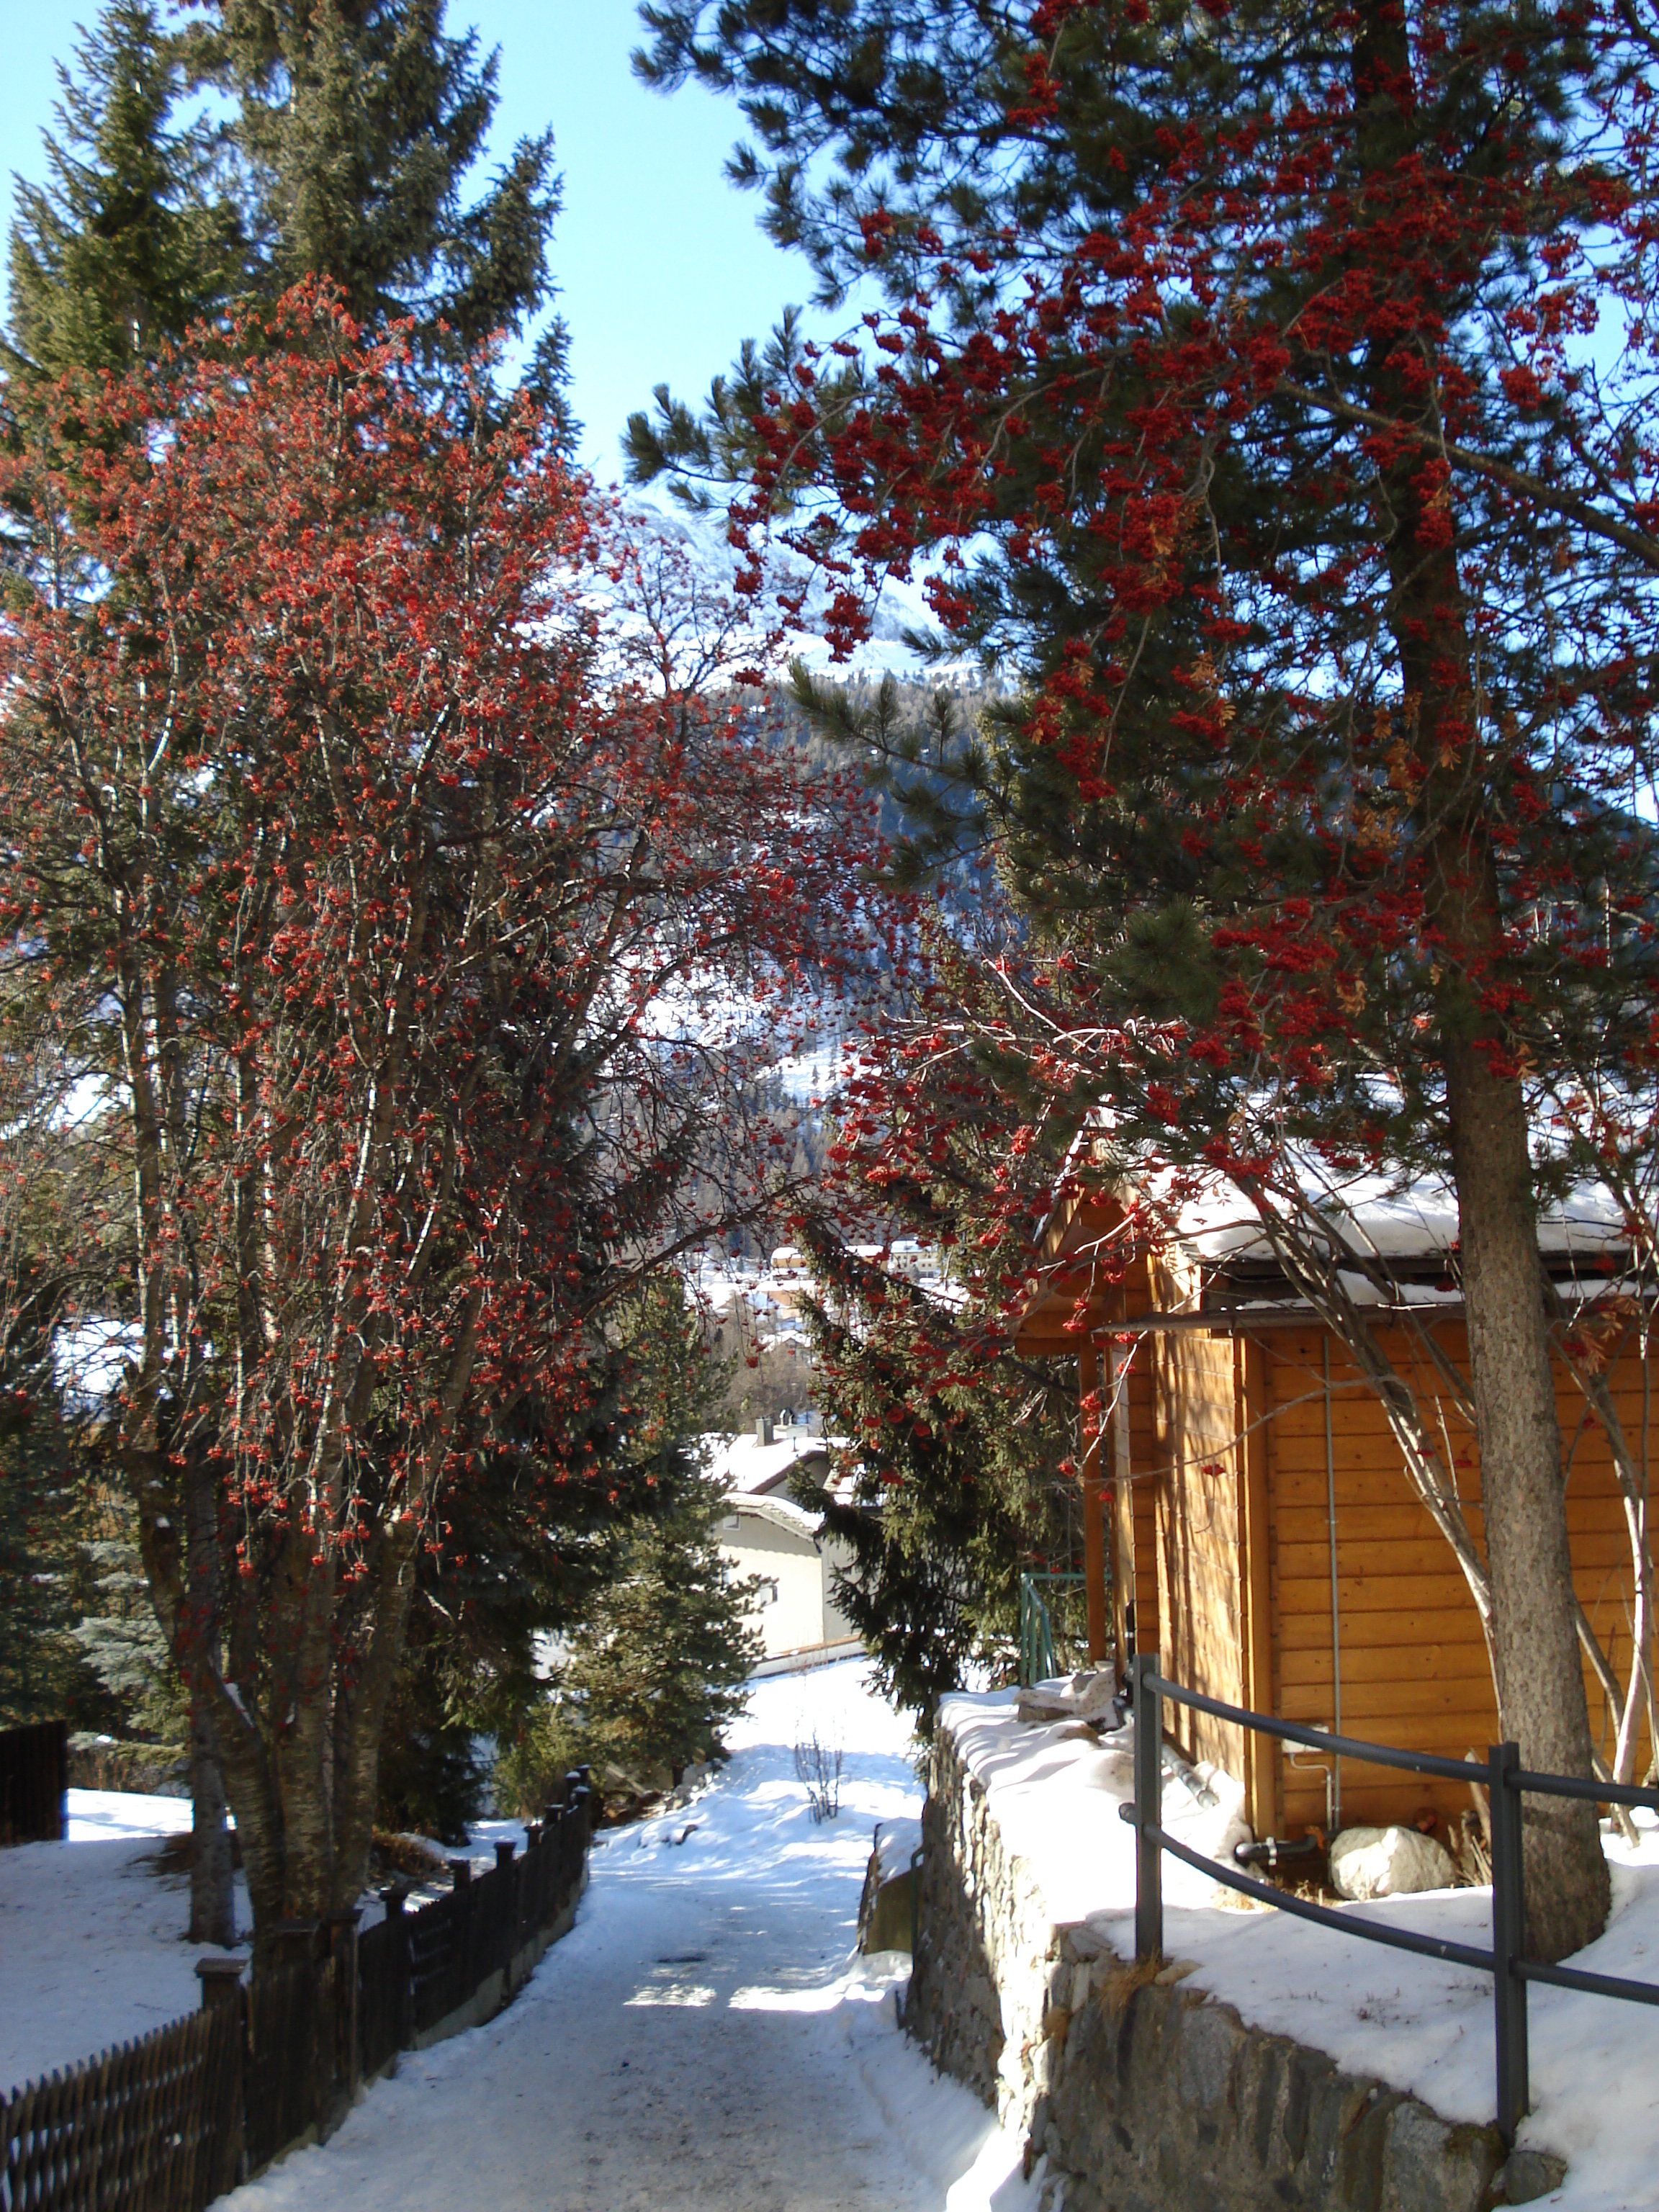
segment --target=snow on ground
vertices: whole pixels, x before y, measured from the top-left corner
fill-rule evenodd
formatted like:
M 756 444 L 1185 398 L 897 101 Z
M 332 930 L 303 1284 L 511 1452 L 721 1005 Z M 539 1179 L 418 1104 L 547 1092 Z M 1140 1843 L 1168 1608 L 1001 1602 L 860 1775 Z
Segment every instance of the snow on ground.
M 915 1814 L 921 1798 L 903 1723 L 872 1693 L 862 1661 L 756 1683 L 729 1766 L 682 1812 L 597 1838 L 589 1885 L 573 1932 L 550 1949 L 523 1994 L 489 2025 L 402 2060 L 395 2078 L 374 2086 L 328 2145 L 299 2152 L 236 2196 L 237 2212 L 436 2212 L 462 2201 L 504 2212 L 1012 2212 L 1034 2205 L 1036 2189 L 1020 2179 L 1020 2150 L 964 2088 L 939 2077 L 896 2026 L 893 1998 L 908 1961 L 854 1955 L 857 1902 L 875 1822 Z M 793 1745 L 813 1731 L 845 1747 L 840 1817 L 815 1826 L 793 1768 Z
M 195 2008 L 201 2000 L 194 1962 L 208 1952 L 182 1940 L 188 1917 L 188 1874 L 160 1872 L 155 1861 L 166 1837 L 190 1829 L 191 1805 L 180 1798 L 70 1790 L 68 1841 L 22 1845 L 0 1851 L 0 2094 L 94 2056 L 105 2047 L 149 2033 Z M 250 1919 L 246 1892 L 238 1875 L 238 1926 Z
M 1343 1936 L 1267 1909 L 1241 1909 L 1218 1884 L 1164 1855 L 1164 1952 L 1196 1966 L 1189 1984 L 1234 2005 L 1246 2021 L 1325 2051 L 1344 2068 L 1415 2093 L 1448 2119 L 1490 2123 L 1495 2105 L 1491 1977 Z M 992 1795 L 992 1808 L 1006 1843 L 1026 1861 L 1058 1926 L 1087 1920 L 1126 1958 L 1133 1954 L 1134 1836 L 1116 1809 L 1132 1794 L 1133 1721 L 1097 1746 L 1056 1727 L 1018 1723 L 1009 1692 L 945 1700 L 939 1717 Z M 1659 2184 L 1659 2009 L 1535 1985 L 1528 1991 L 1532 2106 L 1519 2141 L 1566 2159 L 1569 2176 L 1550 2203 L 1567 2212 L 1651 2212 Z M 1614 1909 L 1606 1934 L 1571 1962 L 1600 1972 L 1659 1983 L 1659 1828 L 1640 1814 L 1641 1843 L 1634 1853 L 1608 1834 Z M 1484 1947 L 1491 1942 L 1490 1890 L 1460 1889 L 1351 1905 L 1345 1911 Z M 1165 1826 L 1196 1847 L 1218 1854 L 1230 1838 L 1228 1799 L 1190 1788 L 1177 1771 L 1165 1773 Z

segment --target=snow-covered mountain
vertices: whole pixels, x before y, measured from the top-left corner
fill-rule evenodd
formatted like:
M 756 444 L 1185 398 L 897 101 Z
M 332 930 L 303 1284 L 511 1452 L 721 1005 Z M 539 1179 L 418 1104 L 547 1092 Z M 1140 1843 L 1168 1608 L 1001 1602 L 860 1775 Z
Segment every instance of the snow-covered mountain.
M 799 556 L 775 544 L 764 556 L 765 585 L 757 602 L 738 601 L 736 586 L 742 561 L 728 541 L 725 511 L 691 512 L 656 486 L 629 493 L 617 501 L 622 532 L 665 563 L 661 585 L 690 595 L 706 616 L 703 644 L 719 632 L 734 659 L 746 647 L 752 662 L 780 678 L 793 659 L 836 680 L 878 679 L 887 673 L 954 692 L 981 690 L 985 674 L 975 659 L 955 654 L 933 659 L 908 641 L 907 635 L 935 637 L 939 629 L 920 580 L 884 581 L 872 610 L 868 638 L 846 660 L 836 662 L 821 631 L 833 590 L 822 574 L 810 574 Z M 775 635 L 781 595 L 801 604 L 781 643 Z

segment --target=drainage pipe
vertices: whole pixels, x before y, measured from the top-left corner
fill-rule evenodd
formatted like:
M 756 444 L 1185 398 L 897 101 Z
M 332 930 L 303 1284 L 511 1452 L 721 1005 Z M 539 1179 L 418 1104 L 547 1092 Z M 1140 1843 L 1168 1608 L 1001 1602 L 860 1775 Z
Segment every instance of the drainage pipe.
M 1243 1866 L 1266 1864 L 1270 1869 L 1276 1869 L 1283 1860 L 1297 1859 L 1316 1855 L 1323 1847 L 1317 1838 L 1311 1837 L 1295 1841 L 1270 1838 L 1249 1843 L 1241 1842 L 1235 1844 L 1232 1854 L 1236 1863 Z

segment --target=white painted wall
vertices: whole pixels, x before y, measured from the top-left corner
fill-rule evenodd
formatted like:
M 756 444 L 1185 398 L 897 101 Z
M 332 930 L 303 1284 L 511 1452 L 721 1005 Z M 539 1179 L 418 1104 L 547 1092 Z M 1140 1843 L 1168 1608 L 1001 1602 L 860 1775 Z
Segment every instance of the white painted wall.
M 763 1636 L 765 1659 L 854 1638 L 853 1630 L 832 1600 L 832 1577 L 837 1566 L 848 1564 L 846 1554 L 831 1541 L 816 1537 L 808 1516 L 786 1502 L 727 1496 L 726 1512 L 718 1530 L 720 1547 L 735 1577 L 758 1577 L 763 1585 L 753 1616 Z

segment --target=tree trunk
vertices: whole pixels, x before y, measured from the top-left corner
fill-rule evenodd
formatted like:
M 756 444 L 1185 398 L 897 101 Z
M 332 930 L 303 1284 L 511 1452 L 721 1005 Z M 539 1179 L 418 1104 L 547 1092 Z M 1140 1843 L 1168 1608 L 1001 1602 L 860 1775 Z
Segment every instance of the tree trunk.
M 1557 1406 L 1535 1219 L 1524 1095 L 1518 1078 L 1495 1074 L 1474 1042 L 1448 1042 L 1445 1064 L 1491 1587 L 1500 1729 L 1520 1744 L 1523 1765 L 1583 1778 L 1592 1771 L 1588 1709 L 1573 1622 L 1574 1601 Z M 1523 1808 L 1528 1946 L 1532 1956 L 1554 1962 L 1601 1934 L 1610 1906 L 1610 1883 L 1594 1806 L 1580 1802 L 1530 1796 Z
M 235 1943 L 234 1869 L 224 1780 L 210 1713 L 201 1695 L 192 1693 L 191 1703 L 192 1815 L 192 1858 L 189 1939 L 193 1942 L 228 1948 Z
M 405 1647 L 416 1578 L 416 1536 L 407 1523 L 378 1532 L 374 1542 L 376 1593 L 367 1648 L 356 1680 L 337 1703 L 335 1736 L 335 1905 L 353 1904 L 367 1883 L 378 1798 L 378 1771 L 384 1720 L 394 1679 Z
M 188 1538 L 182 1669 L 190 1699 L 192 1802 L 192 1852 L 190 1937 L 192 1942 L 229 1947 L 235 1942 L 234 1878 L 230 1837 L 227 1821 L 225 1780 L 210 1707 L 207 1678 L 216 1671 L 222 1635 L 216 1488 L 214 1476 L 194 1454 L 185 1475 Z

